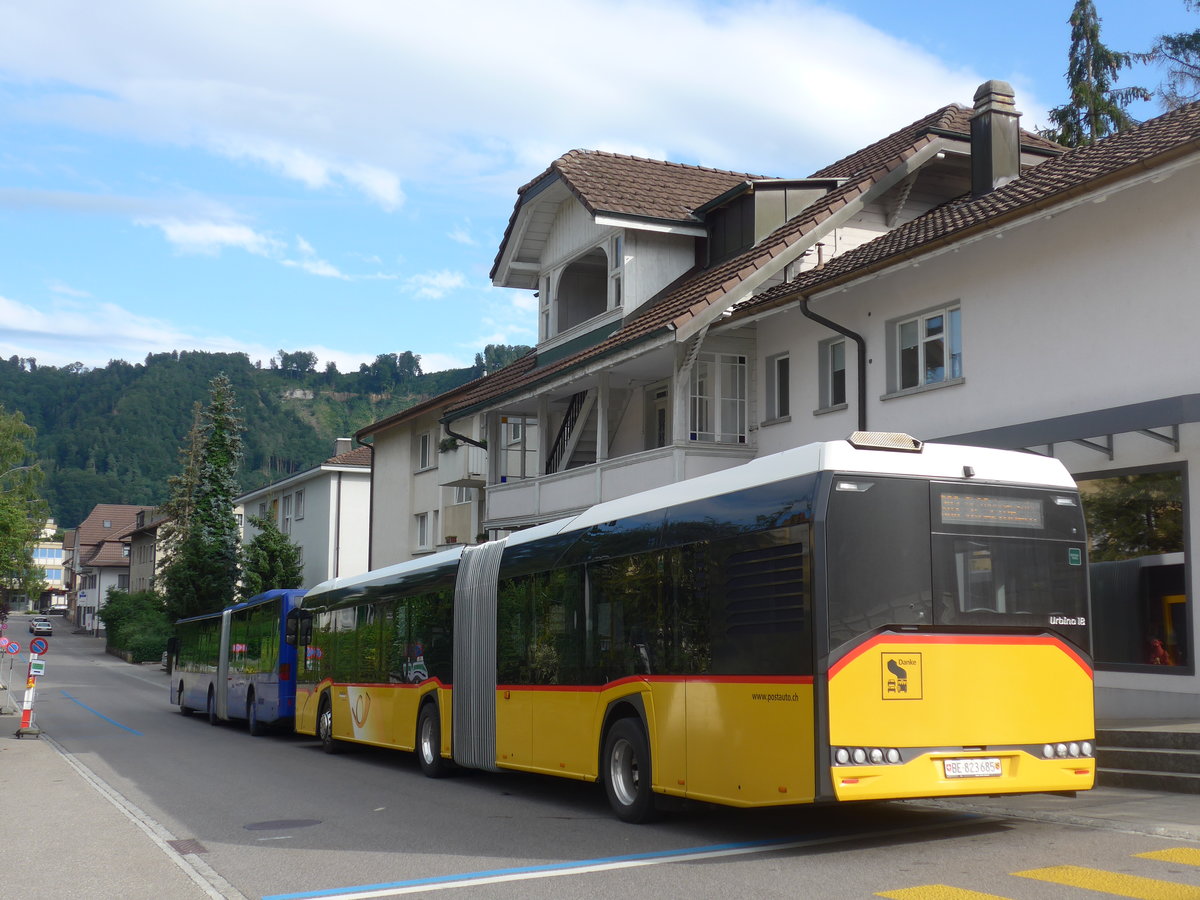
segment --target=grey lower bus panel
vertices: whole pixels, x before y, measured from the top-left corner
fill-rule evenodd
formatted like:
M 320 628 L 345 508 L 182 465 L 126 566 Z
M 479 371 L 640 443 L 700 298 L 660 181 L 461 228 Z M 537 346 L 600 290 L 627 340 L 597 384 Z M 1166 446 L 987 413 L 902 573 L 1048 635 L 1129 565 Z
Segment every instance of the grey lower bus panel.
M 456 584 L 454 603 L 454 685 L 452 709 L 454 762 L 465 767 L 495 771 L 496 767 L 496 588 L 500 562 L 505 542 L 501 540 L 464 548 Z

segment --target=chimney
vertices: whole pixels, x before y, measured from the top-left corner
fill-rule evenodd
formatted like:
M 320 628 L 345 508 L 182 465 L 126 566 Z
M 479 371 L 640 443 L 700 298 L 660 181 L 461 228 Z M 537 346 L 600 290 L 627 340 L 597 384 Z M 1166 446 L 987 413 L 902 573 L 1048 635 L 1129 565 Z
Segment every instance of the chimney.
M 992 80 L 980 85 L 974 96 L 974 110 L 971 120 L 972 197 L 980 197 L 1020 176 L 1020 150 L 1019 113 L 1015 109 L 1013 88 L 1006 81 Z
M 338 456 L 350 452 L 353 448 L 353 439 L 348 437 L 343 438 L 337 438 L 335 441 L 335 451 L 334 456 Z

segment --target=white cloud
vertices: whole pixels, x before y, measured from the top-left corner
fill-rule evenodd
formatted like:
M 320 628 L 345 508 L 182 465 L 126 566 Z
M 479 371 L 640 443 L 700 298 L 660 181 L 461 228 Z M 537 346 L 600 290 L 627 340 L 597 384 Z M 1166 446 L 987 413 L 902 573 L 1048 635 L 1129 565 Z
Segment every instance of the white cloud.
M 968 102 L 981 76 L 949 67 L 934 56 L 816 0 L 753 0 L 716 5 L 689 0 L 568 0 L 547 16 L 542 0 L 414 5 L 375 0 L 335 5 L 319 0 L 295 0 L 287 5 L 287 27 L 280 28 L 279 4 L 218 0 L 128 5 L 118 17 L 109 6 L 78 0 L 43 0 L 10 13 L 0 37 L 0 55 L 11 78 L 37 86 L 3 102 L 4 117 L 40 120 L 141 139 L 205 148 L 225 156 L 253 160 L 315 190 L 350 188 L 389 211 L 405 202 L 401 183 L 473 180 L 508 193 L 571 147 L 598 147 L 769 174 L 800 175 L 953 99 Z M 581 40 L 590 48 L 620 47 L 621 65 L 607 68 L 602 78 L 580 63 Z M 708 77 L 705 66 L 680 64 L 680 60 L 723 60 L 721 78 Z M 537 53 L 514 52 L 510 36 L 519 22 L 523 47 L 537 47 Z M 1028 114 L 1039 109 L 1028 97 L 1021 99 Z
M 281 261 L 284 266 L 299 268 L 311 274 L 318 276 L 349 280 L 349 277 L 326 260 L 319 258 L 313 246 L 301 236 L 297 236 L 296 242 L 299 255 L 299 259 L 285 259 Z
M 89 292 L 76 288 L 56 280 L 51 280 L 47 285 L 50 291 L 58 295 L 74 298 L 87 298 L 91 296 Z
M 181 252 L 210 255 L 215 255 L 225 248 L 236 248 L 260 256 L 273 256 L 283 247 L 278 241 L 245 225 L 227 222 L 203 221 L 184 221 L 176 219 L 138 219 L 134 222 L 141 226 L 159 228 L 168 241 Z
M 405 289 L 419 298 L 440 299 L 450 292 L 465 285 L 466 280 L 462 273 L 444 270 L 410 276 L 405 281 Z

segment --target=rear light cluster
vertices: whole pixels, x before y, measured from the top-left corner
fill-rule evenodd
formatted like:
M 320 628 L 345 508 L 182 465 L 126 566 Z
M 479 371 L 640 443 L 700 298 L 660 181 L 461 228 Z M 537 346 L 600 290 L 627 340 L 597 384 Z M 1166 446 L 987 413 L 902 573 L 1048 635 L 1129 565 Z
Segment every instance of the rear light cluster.
M 835 765 L 881 765 L 886 764 L 897 765 L 902 763 L 903 759 L 899 750 L 895 748 L 838 747 L 833 749 L 832 756 Z
M 1043 745 L 1042 754 L 1045 759 L 1089 758 L 1094 756 L 1094 749 L 1092 741 L 1085 741 L 1050 744 Z

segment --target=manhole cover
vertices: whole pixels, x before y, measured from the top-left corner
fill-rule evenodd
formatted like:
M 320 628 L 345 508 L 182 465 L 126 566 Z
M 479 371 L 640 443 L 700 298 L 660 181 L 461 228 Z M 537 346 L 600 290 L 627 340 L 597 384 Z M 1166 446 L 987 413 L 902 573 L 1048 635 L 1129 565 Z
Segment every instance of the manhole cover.
M 284 820 L 275 820 L 246 824 L 243 829 L 252 831 L 263 830 L 276 830 L 302 828 L 321 824 L 321 820 L 309 819 L 286 819 Z

